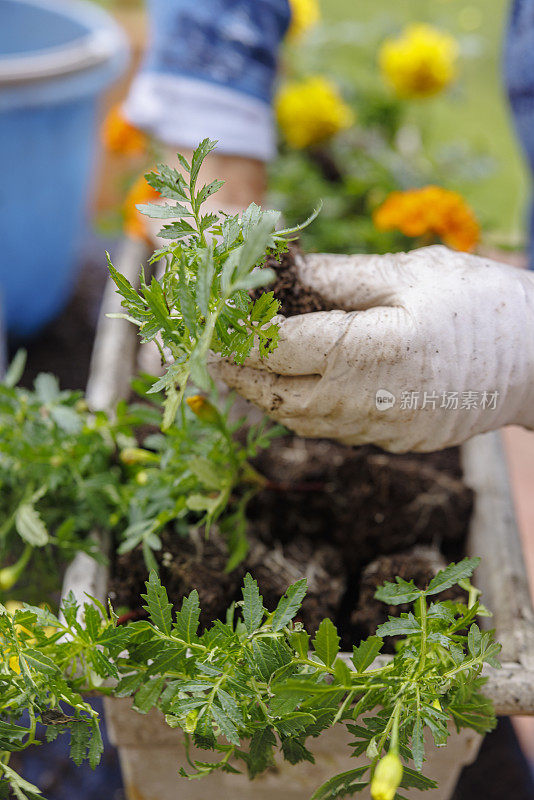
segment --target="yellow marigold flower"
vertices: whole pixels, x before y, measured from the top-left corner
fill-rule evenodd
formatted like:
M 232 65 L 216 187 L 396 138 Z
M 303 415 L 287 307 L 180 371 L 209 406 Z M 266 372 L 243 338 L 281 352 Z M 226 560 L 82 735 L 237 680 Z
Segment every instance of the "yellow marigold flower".
M 340 131 L 351 126 L 354 121 L 354 114 L 348 105 L 344 102 L 335 85 L 330 81 L 320 76 L 315 76 L 299 81 L 290 82 L 280 89 L 275 99 L 275 109 L 279 125 L 288 144 L 293 148 L 300 149 L 316 145 L 329 139 Z
M 420 189 L 392 192 L 385 201 L 374 213 L 373 217 L 376 227 L 381 230 L 398 230 L 408 237 L 438 238 L 442 242 L 454 249 L 469 252 L 475 248 L 480 238 L 480 229 L 472 209 L 458 193 L 431 185 Z
M 101 133 L 101 137 L 104 147 L 111 153 L 129 156 L 140 156 L 146 151 L 148 142 L 147 136 L 140 130 L 129 123 L 123 115 L 119 105 L 116 105 L 110 110 L 103 123 Z
M 377 765 L 371 784 L 371 795 L 374 800 L 393 800 L 402 779 L 403 769 L 399 756 L 390 751 L 387 755 L 382 758 Z
M 127 195 L 124 206 L 124 229 L 127 234 L 133 238 L 137 238 L 148 239 L 146 221 L 144 217 L 135 207 L 139 204 L 143 204 L 151 202 L 160 198 L 159 193 L 152 187 L 147 182 L 142 174 L 136 181 L 130 189 Z
M 423 98 L 439 93 L 455 79 L 457 70 L 458 44 L 452 36 L 426 24 L 413 24 L 408 26 L 399 37 L 386 39 L 379 52 L 379 64 L 385 80 L 400 97 Z
M 291 15 L 291 20 L 287 35 L 289 39 L 294 41 L 299 39 L 307 32 L 317 24 L 320 18 L 320 10 L 318 0 L 289 0 Z

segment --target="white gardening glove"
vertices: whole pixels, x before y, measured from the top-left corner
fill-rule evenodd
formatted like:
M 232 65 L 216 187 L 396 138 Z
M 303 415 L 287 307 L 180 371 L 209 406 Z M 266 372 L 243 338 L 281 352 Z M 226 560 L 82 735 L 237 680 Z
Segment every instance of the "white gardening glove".
M 279 347 L 263 362 L 254 352 L 243 368 L 221 361 L 215 368 L 216 374 L 275 419 L 302 436 L 332 438 L 351 445 L 373 443 L 393 452 L 430 451 L 461 443 L 472 436 L 514 422 L 534 429 L 534 275 L 482 258 L 436 246 L 399 254 L 380 256 L 309 255 L 301 258 L 298 265 L 301 282 L 317 290 L 333 310 L 281 319 Z

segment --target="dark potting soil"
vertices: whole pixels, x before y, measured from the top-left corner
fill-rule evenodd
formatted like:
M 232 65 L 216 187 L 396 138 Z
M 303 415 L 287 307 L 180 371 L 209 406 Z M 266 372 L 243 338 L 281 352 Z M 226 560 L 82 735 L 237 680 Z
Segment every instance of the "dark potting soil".
M 268 287 L 269 291 L 273 291 L 275 296 L 280 302 L 280 313 L 287 317 L 319 311 L 329 310 L 320 294 L 311 288 L 303 286 L 299 281 L 294 257 L 301 252 L 299 248 L 295 243 L 290 243 L 288 251 L 282 254 L 279 259 L 272 257 L 266 259 L 265 266 L 274 270 L 276 274 L 276 281 Z M 250 293 L 253 299 L 258 299 L 264 290 L 260 288 Z
M 241 599 L 240 588 L 244 573 L 249 570 L 258 581 L 266 607 L 273 608 L 290 583 L 307 576 L 309 589 L 298 618 L 313 632 L 323 617 L 329 616 L 337 622 L 345 647 L 374 632 L 378 624 L 401 611 L 370 600 L 377 586 L 399 574 L 423 587 L 443 564 L 424 551 L 415 558 L 411 548 L 423 544 L 446 559 L 461 557 L 472 506 L 472 494 L 461 481 L 458 450 L 414 456 L 389 456 L 371 447 L 352 448 L 323 440 L 305 440 L 290 435 L 277 440 L 254 463 L 271 482 L 273 487 L 262 491 L 248 505 L 250 553 L 240 567 L 229 575 L 223 572 L 228 552 L 224 541 L 213 535 L 207 541 L 202 535 L 190 541 L 167 531 L 160 556 L 161 576 L 171 597 L 179 607 L 181 597 L 195 587 L 199 592 L 204 621 L 223 616 L 230 602 Z M 116 556 L 110 590 L 113 603 L 137 610 L 147 571 L 140 551 Z M 381 561 L 381 568 L 362 582 L 364 568 L 379 556 L 407 553 Z

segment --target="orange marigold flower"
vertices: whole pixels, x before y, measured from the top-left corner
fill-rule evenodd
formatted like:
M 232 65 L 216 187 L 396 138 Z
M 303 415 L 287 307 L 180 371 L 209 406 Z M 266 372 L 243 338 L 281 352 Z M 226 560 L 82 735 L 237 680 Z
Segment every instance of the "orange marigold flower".
M 160 198 L 159 193 L 152 187 L 148 183 L 142 174 L 135 182 L 130 189 L 127 195 L 124 206 L 124 227 L 125 233 L 133 238 L 139 238 L 148 239 L 146 221 L 144 216 L 137 210 L 136 206 L 154 201 Z
M 480 237 L 480 229 L 473 211 L 461 196 L 456 192 L 431 185 L 424 188 L 392 192 L 381 206 L 374 212 L 373 219 L 377 228 L 381 230 L 398 230 L 408 237 L 417 238 L 422 237 L 426 238 L 434 237 L 456 250 L 469 252 L 475 249 Z
M 140 156 L 147 150 L 148 137 L 140 130 L 129 123 L 122 113 L 120 106 L 116 105 L 110 110 L 103 123 L 101 134 L 102 141 L 106 149 L 112 153 L 128 156 Z

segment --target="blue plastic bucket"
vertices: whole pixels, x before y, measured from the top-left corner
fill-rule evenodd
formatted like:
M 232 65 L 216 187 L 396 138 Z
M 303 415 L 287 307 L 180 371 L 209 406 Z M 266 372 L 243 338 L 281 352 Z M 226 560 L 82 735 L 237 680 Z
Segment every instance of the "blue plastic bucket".
M 87 208 L 96 153 L 99 94 L 123 71 L 127 61 L 127 47 L 124 35 L 108 14 L 92 4 L 75 0 L 0 0 L 0 292 L 4 300 L 4 316 L 9 333 L 20 338 L 33 334 L 60 311 L 68 297 L 75 281 L 79 249 L 87 222 Z

